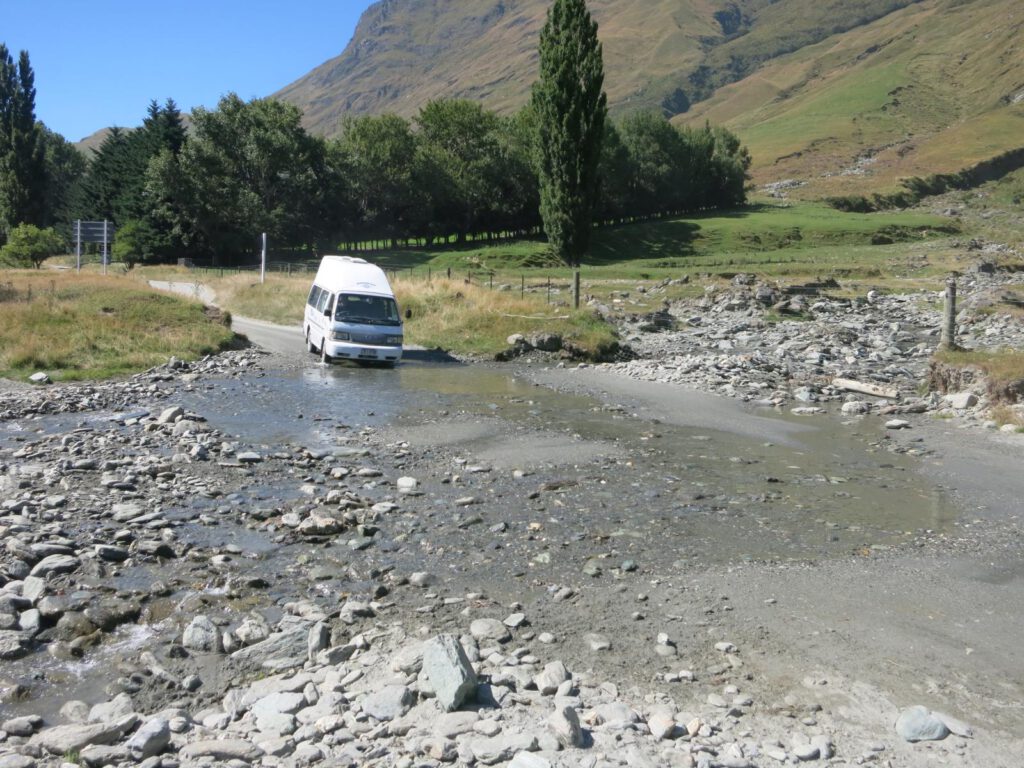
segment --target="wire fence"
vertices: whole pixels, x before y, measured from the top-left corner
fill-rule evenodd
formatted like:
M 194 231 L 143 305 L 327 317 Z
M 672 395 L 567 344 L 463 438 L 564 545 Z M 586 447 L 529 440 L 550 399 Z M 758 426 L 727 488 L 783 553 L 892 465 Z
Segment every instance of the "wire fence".
M 466 269 L 460 270 L 419 265 L 380 265 L 390 279 L 417 279 L 429 282 L 435 279 L 457 280 L 465 284 L 505 292 L 519 292 L 521 296 L 544 294 L 548 303 L 555 302 L 560 294 L 569 290 L 570 286 L 567 280 L 554 278 L 550 275 L 498 273 L 487 269 Z M 260 264 L 222 266 L 194 259 L 181 259 L 178 264 L 201 276 L 223 277 L 235 274 L 259 274 Z M 276 274 L 280 276 L 304 276 L 312 279 L 320 264 L 319 260 L 298 262 L 288 261 L 269 261 L 266 266 L 266 274 Z

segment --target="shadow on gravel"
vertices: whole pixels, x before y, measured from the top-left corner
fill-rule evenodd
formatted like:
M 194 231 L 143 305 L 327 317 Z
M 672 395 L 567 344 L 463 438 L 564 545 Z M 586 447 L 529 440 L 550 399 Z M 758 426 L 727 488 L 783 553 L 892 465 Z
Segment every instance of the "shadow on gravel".
M 461 361 L 439 348 L 434 349 L 404 349 L 402 355 L 402 360 L 407 361 L 438 363 L 457 363 Z

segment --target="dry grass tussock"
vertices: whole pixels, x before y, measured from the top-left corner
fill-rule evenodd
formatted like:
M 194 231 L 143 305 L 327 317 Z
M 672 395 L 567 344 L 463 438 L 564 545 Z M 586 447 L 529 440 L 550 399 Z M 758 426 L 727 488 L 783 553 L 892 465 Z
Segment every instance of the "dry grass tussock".
M 206 312 L 202 304 L 159 293 L 133 281 L 87 274 L 8 271 L 0 275 L 0 377 L 20 377 L 43 369 L 55 379 L 92 379 L 138 371 L 166 362 L 171 355 L 184 359 L 193 359 L 229 346 L 233 337 L 225 318 Z
M 437 346 L 456 352 L 492 355 L 507 348 L 507 337 L 516 333 L 549 332 L 558 333 L 568 342 L 591 353 L 599 354 L 615 344 L 614 331 L 590 310 L 573 311 L 563 306 L 549 305 L 537 296 L 521 297 L 518 292 L 494 290 L 453 280 L 441 279 L 429 281 L 397 279 L 394 286 L 401 307 L 411 312 L 412 318 L 406 322 L 406 341 L 429 347 Z

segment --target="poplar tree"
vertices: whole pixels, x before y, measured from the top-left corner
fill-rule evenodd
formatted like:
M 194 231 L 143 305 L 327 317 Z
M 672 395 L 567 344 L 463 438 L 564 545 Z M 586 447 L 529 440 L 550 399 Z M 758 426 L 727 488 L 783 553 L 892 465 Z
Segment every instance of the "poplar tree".
M 591 18 L 584 0 L 554 0 L 541 33 L 539 50 L 540 75 L 532 90 L 532 105 L 537 117 L 537 167 L 540 184 L 540 209 L 545 231 L 556 254 L 573 269 L 573 304 L 578 309 L 580 298 L 580 267 L 582 258 L 589 250 L 592 219 L 598 191 L 598 168 L 607 109 L 607 98 L 603 90 L 602 48 L 597 36 L 598 25 Z

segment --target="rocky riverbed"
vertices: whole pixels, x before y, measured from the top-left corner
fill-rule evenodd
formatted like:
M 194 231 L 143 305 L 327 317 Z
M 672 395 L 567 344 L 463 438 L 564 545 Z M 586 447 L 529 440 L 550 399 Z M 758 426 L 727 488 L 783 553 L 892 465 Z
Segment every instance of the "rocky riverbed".
M 728 289 L 711 285 L 700 299 L 671 302 L 658 314 L 631 317 L 624 325 L 623 336 L 637 356 L 631 361 L 603 365 L 602 369 L 638 379 L 683 385 L 769 407 L 785 407 L 800 415 L 815 415 L 833 409 L 848 417 L 870 413 L 927 413 L 943 417 L 955 416 L 985 425 L 992 402 L 981 378 L 966 382 L 964 390 L 945 393 L 928 392 L 929 364 L 939 342 L 944 300 L 942 291 L 882 294 L 873 291 L 854 299 L 834 298 L 840 286 L 830 283 L 780 288 L 756 280 L 752 274 L 736 275 Z M 1007 288 L 1024 284 L 1021 273 L 998 272 L 989 262 L 982 262 L 973 272 L 959 279 L 958 345 L 971 349 L 1024 349 L 1024 325 L 1001 299 Z M 659 291 L 644 289 L 649 297 Z
M 259 765 L 768 766 L 778 764 L 1012 766 L 1021 750 L 1021 664 L 1015 641 L 1022 604 L 1018 519 L 1001 509 L 950 512 L 916 479 L 913 462 L 940 458 L 934 448 L 869 427 L 849 451 L 886 457 L 820 474 L 794 464 L 808 462 L 798 427 L 771 423 L 772 444 L 747 436 L 741 444 L 671 427 L 614 400 L 590 401 L 589 438 L 557 425 L 557 411 L 581 406 L 561 399 L 545 406 L 500 376 L 476 407 L 423 403 L 415 423 L 338 417 L 328 403 L 308 402 L 284 419 L 304 423 L 302 443 L 257 428 L 287 401 L 268 379 L 312 364 L 246 350 L 163 367 L 117 383 L 10 389 L 0 399 L 0 768 L 45 765 Z M 760 353 L 784 346 L 816 372 L 870 376 L 908 391 L 925 350 L 909 317 L 935 311 L 923 302 L 882 298 L 864 306 L 862 338 L 818 345 L 816 363 L 796 340 L 807 321 L 761 329 L 782 335 Z M 736 332 L 639 334 L 655 358 L 675 343 L 756 360 L 757 317 L 732 299 L 710 298 L 705 312 Z M 757 400 L 789 402 L 794 379 L 761 362 L 709 387 Z M 931 518 L 807 523 L 870 493 L 871 482 L 892 488 L 875 503 L 932 509 Z M 736 540 L 742 554 L 713 556 L 716 535 Z M 484 451 L 476 438 L 494 432 L 504 436 L 502 452 Z M 906 312 L 906 320 L 877 321 L 864 307 Z M 457 396 L 456 374 L 422 372 Z M 230 433 L 219 425 L 226 398 L 237 415 Z M 683 366 L 644 363 L 672 382 Z M 802 379 L 819 403 L 841 396 Z M 841 309 L 817 308 L 825 327 L 834 329 Z M 690 328 L 716 327 L 686 311 Z

